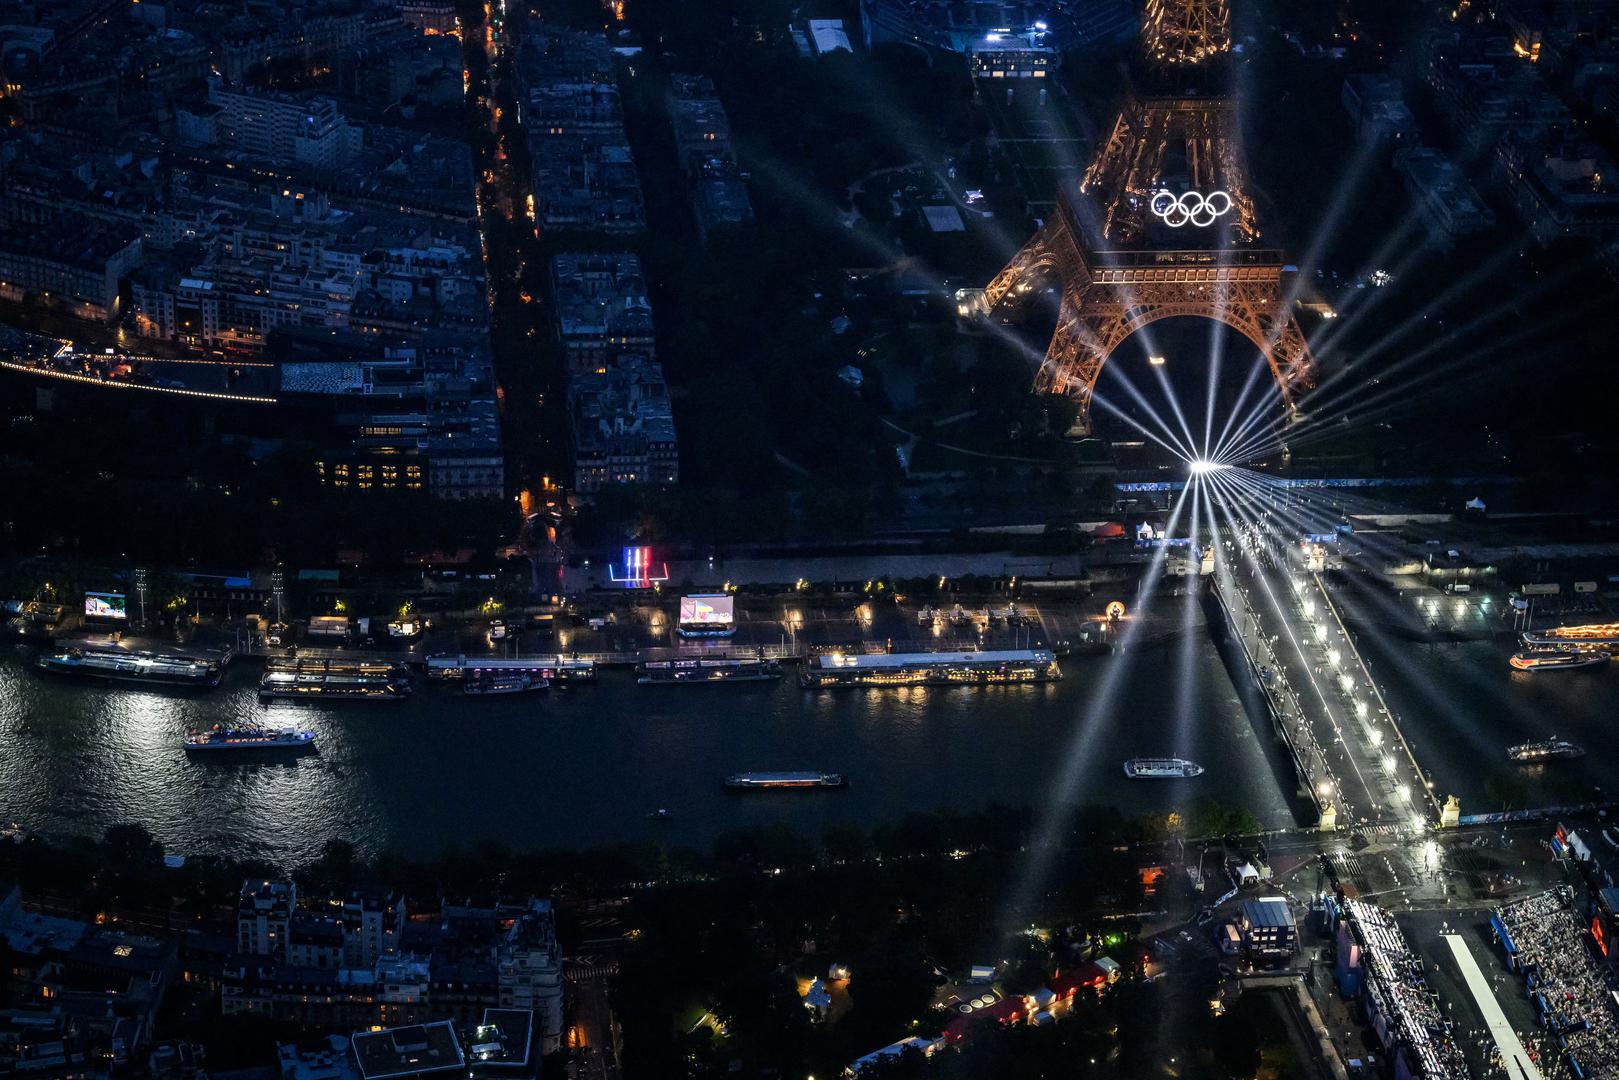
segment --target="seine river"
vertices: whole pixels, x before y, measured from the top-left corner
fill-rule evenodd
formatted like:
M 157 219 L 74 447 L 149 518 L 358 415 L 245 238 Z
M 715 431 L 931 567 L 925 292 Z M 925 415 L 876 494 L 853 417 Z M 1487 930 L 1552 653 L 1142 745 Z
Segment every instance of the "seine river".
M 289 866 L 313 858 L 328 839 L 342 837 L 367 854 L 387 847 L 423 855 L 491 840 L 520 848 L 657 840 L 704 846 L 725 831 L 784 822 L 813 837 L 835 822 L 877 825 L 916 811 L 1050 804 L 1066 759 L 1079 761 L 1072 791 L 1079 801 L 1110 803 L 1131 814 L 1206 796 L 1248 806 L 1272 826 L 1292 824 L 1288 801 L 1213 646 L 1201 636 L 1142 649 L 1125 658 L 1087 655 L 1066 660 L 1061 683 L 1021 687 L 803 691 L 794 680 L 724 686 L 638 687 L 629 671 L 603 671 L 597 683 L 525 695 L 469 699 L 453 688 L 422 685 L 409 701 L 320 706 L 257 700 L 257 665 L 239 662 L 212 693 L 170 693 L 53 679 L 30 669 L 19 651 L 0 658 L 0 816 L 48 834 L 94 833 L 115 822 L 138 821 L 174 852 L 255 855 Z M 187 760 L 179 740 L 193 726 L 253 720 L 306 726 L 318 732 L 318 752 L 278 761 Z M 736 795 L 721 790 L 724 775 L 749 768 L 842 771 L 851 783 L 842 791 Z M 1171 783 L 1126 780 L 1120 766 L 1131 755 L 1170 753 L 1193 757 L 1209 769 L 1203 778 Z M 1121 662 L 1116 706 L 1101 712 L 1089 708 L 1100 681 Z M 647 816 L 661 806 L 672 812 L 665 822 Z
M 255 664 L 238 662 L 219 689 L 197 695 L 59 681 L 32 671 L 17 650 L 0 657 L 0 817 L 48 834 L 96 833 L 112 822 L 139 821 L 174 852 L 253 855 L 288 866 L 312 859 L 329 838 L 345 838 L 366 854 L 389 848 L 425 855 L 493 840 L 518 848 L 652 841 L 706 846 L 725 831 L 786 822 L 811 837 L 833 823 L 881 824 L 913 811 L 1010 805 L 1048 807 L 1068 768 L 1076 800 L 1110 804 L 1131 815 L 1207 796 L 1252 809 L 1270 827 L 1295 824 L 1267 742 L 1256 735 L 1214 647 L 1202 634 L 1118 656 L 1078 656 L 1064 661 L 1067 678 L 1047 686 L 806 692 L 794 680 L 725 686 L 643 687 L 626 671 L 605 671 L 596 684 L 512 697 L 466 698 L 453 688 L 422 685 L 409 701 L 322 706 L 258 701 Z M 1616 667 L 1534 676 L 1511 673 L 1504 642 L 1455 645 L 1372 644 L 1368 654 L 1438 791 L 1461 794 L 1465 812 L 1559 803 L 1619 776 L 1612 726 L 1619 686 Z M 190 726 L 253 720 L 306 726 L 318 732 L 318 752 L 279 761 L 187 760 L 179 741 Z M 844 791 L 736 796 L 720 789 L 723 776 L 746 768 L 842 771 L 851 782 Z M 1208 767 L 1204 777 L 1174 784 L 1127 780 L 1120 765 L 1130 755 L 1168 753 L 1192 757 Z M 1510 741 L 1564 735 L 1589 749 L 1586 759 L 1532 768 L 1507 765 L 1502 751 Z M 1109 707 L 1093 707 L 1105 681 L 1115 683 Z M 648 818 L 660 806 L 672 811 L 667 822 Z
M 1562 672 L 1525 673 L 1512 670 L 1506 662 L 1514 646 L 1505 640 L 1426 645 L 1361 635 L 1360 644 L 1419 761 L 1429 773 L 1439 794 L 1458 794 L 1464 814 L 1571 804 L 1598 794 L 1604 801 L 1619 798 L 1619 741 L 1614 738 L 1619 711 L 1619 663 Z M 1525 767 L 1505 761 L 1506 746 L 1553 736 L 1565 738 L 1587 750 L 1584 758 Z

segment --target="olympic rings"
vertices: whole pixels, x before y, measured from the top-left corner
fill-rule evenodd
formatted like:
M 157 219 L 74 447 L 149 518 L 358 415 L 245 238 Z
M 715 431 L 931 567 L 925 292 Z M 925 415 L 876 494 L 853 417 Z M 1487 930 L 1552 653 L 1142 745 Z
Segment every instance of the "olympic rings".
M 1185 192 L 1177 196 L 1174 192 L 1164 189 L 1153 192 L 1149 205 L 1150 211 L 1172 229 L 1189 224 L 1199 227 L 1206 227 L 1231 210 L 1233 203 L 1232 197 L 1224 190 L 1217 190 L 1207 195 L 1194 191 Z

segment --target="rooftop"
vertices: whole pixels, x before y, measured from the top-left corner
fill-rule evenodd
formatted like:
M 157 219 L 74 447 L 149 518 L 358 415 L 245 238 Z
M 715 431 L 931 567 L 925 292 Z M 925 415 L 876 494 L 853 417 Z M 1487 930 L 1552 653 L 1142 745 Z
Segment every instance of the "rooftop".
M 352 1035 L 352 1047 L 362 1080 L 375 1080 L 463 1070 L 466 1062 L 452 1024 L 449 1020 L 372 1032 L 362 1032 Z
M 467 1051 L 473 1068 L 522 1068 L 529 1064 L 534 1016 L 532 1011 L 516 1009 L 485 1009 L 481 1024 L 472 1031 Z
M 1248 899 L 1243 905 L 1244 918 L 1249 926 L 1286 928 L 1295 926 L 1295 920 L 1287 899 L 1279 896 Z

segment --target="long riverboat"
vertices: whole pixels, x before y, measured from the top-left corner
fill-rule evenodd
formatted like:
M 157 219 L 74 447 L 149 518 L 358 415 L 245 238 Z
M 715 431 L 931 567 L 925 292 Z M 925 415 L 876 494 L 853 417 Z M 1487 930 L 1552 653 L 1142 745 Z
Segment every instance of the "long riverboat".
M 1566 650 L 1553 651 L 1543 650 L 1527 650 L 1514 654 L 1509 660 L 1509 665 L 1516 670 L 1529 672 L 1574 669 L 1606 663 L 1610 658 L 1606 652 L 1586 652 Z
M 1520 640 L 1526 649 L 1601 650 L 1619 650 L 1619 623 L 1608 623 L 1553 627 L 1539 630 L 1525 630 L 1520 635 Z
M 313 700 L 400 700 L 410 695 L 412 686 L 409 668 L 403 664 L 382 661 L 273 658 L 268 661 L 259 686 L 259 697 L 267 699 Z
M 746 657 L 703 657 L 643 662 L 637 669 L 637 682 L 643 685 L 698 684 L 768 681 L 779 679 L 782 675 L 781 666 L 777 660 Z
M 1048 649 L 953 652 L 887 653 L 877 654 L 830 652 L 809 657 L 801 667 L 800 680 L 805 688 L 822 689 L 862 686 L 972 686 L 1050 682 L 1063 678 L 1055 655 Z
M 286 728 L 268 728 L 256 725 L 246 725 L 238 727 L 215 726 L 207 731 L 190 731 L 185 738 L 184 747 L 188 754 L 232 750 L 293 750 L 313 747 L 316 736 L 314 731 Z
M 176 686 L 216 687 L 222 676 L 222 663 L 215 659 L 108 648 L 73 647 L 40 655 L 36 664 L 41 670 L 55 674 L 119 681 Z
M 840 774 L 819 772 L 745 772 L 731 775 L 724 780 L 725 789 L 731 791 L 807 790 L 844 788 L 847 780 Z

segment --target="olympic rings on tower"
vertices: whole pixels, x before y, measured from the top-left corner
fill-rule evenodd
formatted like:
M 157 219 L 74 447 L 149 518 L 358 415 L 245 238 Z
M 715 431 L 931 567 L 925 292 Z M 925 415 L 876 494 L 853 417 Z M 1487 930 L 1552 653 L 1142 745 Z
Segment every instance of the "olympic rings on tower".
M 1233 203 L 1232 197 L 1224 190 L 1217 190 L 1207 195 L 1194 191 L 1189 191 L 1178 195 L 1164 188 L 1154 192 L 1149 203 L 1150 211 L 1170 227 L 1177 228 L 1190 224 L 1199 227 L 1206 227 L 1231 210 Z

